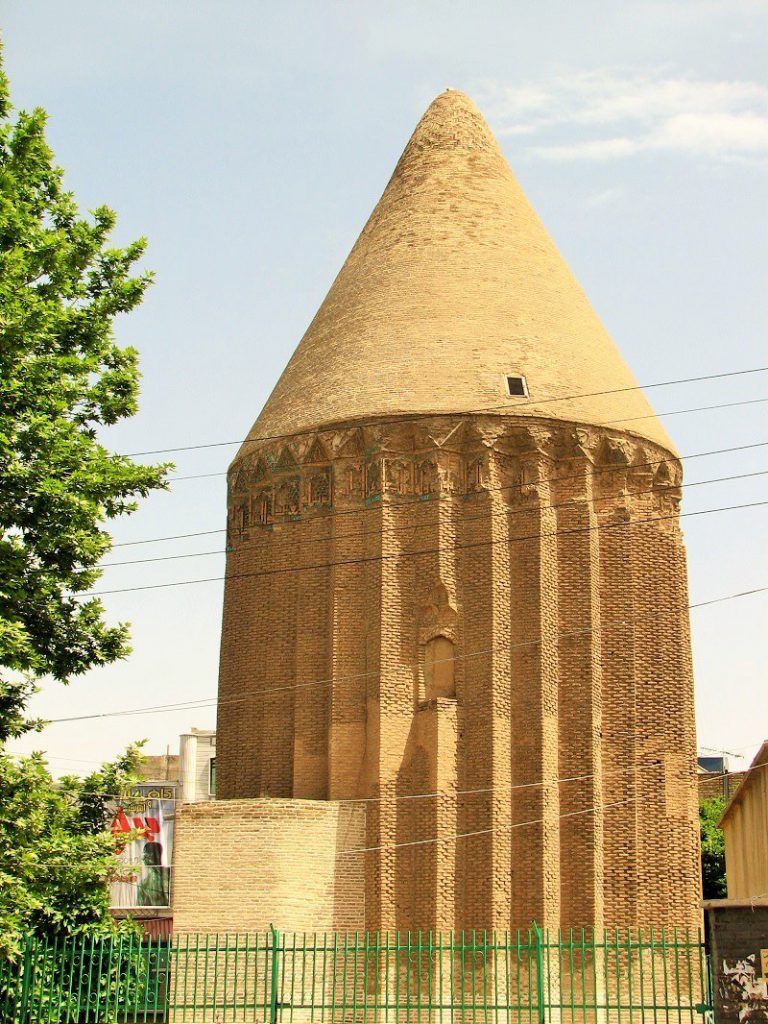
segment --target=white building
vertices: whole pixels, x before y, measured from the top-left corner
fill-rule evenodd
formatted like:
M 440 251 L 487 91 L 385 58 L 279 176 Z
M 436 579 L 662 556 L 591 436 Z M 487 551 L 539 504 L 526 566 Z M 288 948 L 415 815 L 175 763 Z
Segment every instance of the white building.
M 214 799 L 216 794 L 216 730 L 203 730 L 192 728 L 190 732 L 180 735 L 179 787 L 178 802 L 200 802 Z

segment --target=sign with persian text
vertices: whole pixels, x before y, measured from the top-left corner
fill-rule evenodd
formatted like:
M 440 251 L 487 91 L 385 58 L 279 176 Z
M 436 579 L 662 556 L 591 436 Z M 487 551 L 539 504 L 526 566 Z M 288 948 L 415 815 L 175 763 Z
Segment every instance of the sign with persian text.
M 115 804 L 111 829 L 116 841 L 117 873 L 111 885 L 111 904 L 113 908 L 161 908 L 170 906 L 174 823 L 176 799 L 176 785 L 172 783 L 157 783 L 147 782 L 133 787 L 127 796 Z

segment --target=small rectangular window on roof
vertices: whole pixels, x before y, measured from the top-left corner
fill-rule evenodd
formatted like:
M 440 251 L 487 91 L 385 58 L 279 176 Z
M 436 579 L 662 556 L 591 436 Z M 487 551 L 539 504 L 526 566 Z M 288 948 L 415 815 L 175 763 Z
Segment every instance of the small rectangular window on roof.
M 515 375 L 507 374 L 506 379 L 507 392 L 510 397 L 528 397 L 528 392 L 527 385 L 525 377 L 520 375 Z

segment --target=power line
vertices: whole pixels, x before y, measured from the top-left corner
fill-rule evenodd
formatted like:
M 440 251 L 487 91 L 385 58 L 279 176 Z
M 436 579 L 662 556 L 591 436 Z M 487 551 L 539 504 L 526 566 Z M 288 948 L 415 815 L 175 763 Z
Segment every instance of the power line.
M 227 705 L 247 703 L 255 699 L 262 699 L 277 693 L 306 689 L 316 686 L 329 686 L 342 682 L 351 682 L 377 677 L 378 671 L 366 671 L 271 688 L 247 696 L 222 700 L 212 697 L 160 705 L 142 707 L 123 711 L 113 711 L 66 717 L 47 720 L 46 725 L 75 721 L 93 720 L 117 717 L 129 717 L 151 713 L 200 710 L 215 705 L 222 707 Z M 656 617 L 660 608 L 657 604 L 651 613 L 631 618 L 622 618 L 608 623 L 571 630 L 556 630 L 554 636 L 561 638 L 607 632 L 611 629 L 634 624 Z M 542 637 L 531 640 L 499 644 L 487 648 L 455 655 L 449 658 L 435 660 L 435 665 L 443 662 L 464 661 L 501 651 L 508 651 L 542 644 Z M 750 596 L 768 591 L 767 586 L 756 588 L 690 604 L 673 604 L 672 610 L 688 611 Z M 421 667 L 417 661 L 400 667 L 415 669 Z
M 716 410 L 764 403 L 768 401 L 768 397 L 725 403 L 667 411 L 659 413 L 651 413 L 633 417 L 623 417 L 619 419 L 599 422 L 590 425 L 597 427 L 608 426 L 618 424 L 624 424 L 641 420 L 669 416 Z M 227 470 L 208 473 L 187 475 L 177 475 L 169 477 L 170 482 L 227 476 Z M 475 413 L 453 413 L 433 414 L 437 416 L 463 416 L 476 414 Z M 394 420 L 396 426 L 408 420 Z M 328 427 L 321 427 L 311 433 L 317 432 Z M 369 421 L 364 425 L 371 425 L 374 421 Z M 264 439 L 252 439 L 255 441 Z
M 768 440 L 742 445 L 677 456 L 636 464 L 631 468 L 643 468 L 649 466 L 735 452 L 768 446 Z M 226 533 L 226 527 L 216 529 L 115 543 L 112 548 L 127 546 L 133 546 Z M 360 515 L 370 511 L 370 508 L 354 508 L 350 509 L 333 509 L 334 518 L 347 515 Z M 454 496 L 435 494 L 420 497 L 420 504 L 428 504 L 435 501 L 446 500 Z M 402 506 L 409 507 L 414 504 L 413 500 L 405 501 L 390 501 L 388 507 L 393 508 Z M 484 489 L 487 491 L 501 491 L 514 488 L 521 485 L 512 484 L 496 488 L 490 487 Z M 551 482 L 552 478 L 535 478 L 530 482 L 535 485 L 544 482 Z M 286 526 L 305 521 L 304 519 L 289 519 L 280 526 Z M 586 455 L 569 457 L 566 461 L 573 462 L 585 460 Z M 558 478 L 562 481 L 576 479 L 577 476 Z
M 580 503 L 576 498 L 563 502 L 492 512 L 477 516 L 462 517 L 461 522 L 462 527 L 469 522 L 492 519 L 537 511 L 554 510 L 571 506 L 580 507 Z M 217 549 L 210 551 L 184 553 L 173 555 L 149 557 L 117 562 L 102 563 L 98 568 L 103 569 L 173 560 L 227 554 L 227 549 Z M 431 523 L 392 525 L 386 528 L 334 535 L 333 540 L 358 539 L 367 536 L 383 536 L 410 531 L 414 529 L 425 529 L 437 524 L 435 520 Z M 679 484 L 678 487 L 694 487 L 768 475 L 768 469 L 759 471 Z M 502 488 L 486 488 L 485 491 L 498 490 L 534 485 L 532 481 L 524 484 L 508 485 Z M 630 493 L 632 497 L 655 493 L 655 487 Z M 605 500 L 605 495 L 601 494 L 588 499 L 589 504 Z M 416 507 L 416 503 L 410 502 L 408 507 Z M 83 570 L 89 572 L 94 570 Z
M 435 799 L 442 797 L 470 796 L 501 792 L 510 792 L 534 788 L 542 788 L 590 780 L 597 777 L 604 778 L 638 773 L 661 767 L 662 763 L 659 759 L 639 764 L 628 764 L 622 768 L 549 779 L 542 777 L 534 781 L 523 783 L 505 782 L 486 787 L 458 790 L 438 790 L 430 792 L 411 794 L 394 793 L 370 797 L 356 797 L 336 799 L 327 801 L 336 804 L 395 803 L 408 800 Z M 176 797 L 154 797 L 147 794 L 126 792 L 120 793 L 101 791 L 69 792 L 65 790 L 62 795 L 71 795 L 76 798 L 84 796 L 98 796 L 128 802 L 145 803 L 155 800 L 177 803 L 185 802 Z M 733 772 L 724 771 L 717 773 L 707 773 L 707 781 L 728 778 Z M 751 770 L 768 766 L 768 761 L 751 766 Z M 140 781 L 135 785 L 148 785 L 148 782 Z M 175 784 L 166 780 L 165 785 Z M 298 796 L 289 799 L 303 799 Z
M 534 824 L 541 824 L 549 822 L 552 818 L 543 817 L 522 822 L 514 822 L 508 825 L 483 829 L 443 836 L 438 835 L 433 838 L 406 841 L 401 843 L 383 844 L 377 846 L 358 848 L 339 852 L 338 856 L 343 856 L 387 850 L 429 845 L 492 834 L 505 834 L 518 828 Z M 624 800 L 607 803 L 598 803 L 587 808 L 555 815 L 556 821 L 588 813 L 595 813 L 599 811 L 636 802 L 644 797 L 643 793 Z M 764 767 L 760 765 L 755 767 Z
M 518 543 L 526 540 L 550 538 L 599 530 L 631 527 L 675 519 L 764 506 L 768 501 L 741 504 L 653 517 L 626 522 L 597 524 L 593 526 L 526 535 L 519 537 L 446 545 L 414 551 L 402 551 L 384 555 L 366 556 L 329 562 L 229 574 L 222 576 L 195 579 L 79 593 L 74 593 L 72 597 L 84 599 L 114 594 L 173 588 L 183 586 L 248 578 L 261 578 L 270 576 L 363 564 L 386 562 L 396 559 L 434 554 L 449 550 L 464 550 L 506 544 Z
M 77 763 L 97 765 L 103 765 L 109 762 L 107 758 L 94 759 L 72 758 L 40 751 L 40 755 L 46 762 L 53 761 L 61 761 L 69 763 Z M 715 748 L 704 745 L 697 745 L 697 751 L 709 751 L 717 753 L 726 753 L 741 758 L 743 750 L 752 750 L 759 744 L 760 740 L 756 740 L 733 750 L 724 750 L 724 748 Z M 747 769 L 736 769 L 718 773 L 707 774 L 709 778 L 716 778 L 722 775 L 729 775 L 740 773 Z M 27 758 L 33 756 L 32 754 L 19 754 L 5 755 L 17 758 Z M 142 779 L 136 784 L 141 785 L 147 785 L 153 782 L 152 778 L 147 780 Z M 175 780 L 154 780 L 158 782 L 171 783 Z M 160 755 L 147 755 L 150 757 L 155 756 L 166 757 L 165 753 Z M 427 797 L 432 794 L 420 794 Z M 416 798 L 411 796 L 402 798 Z M 343 799 L 336 802 L 345 802 Z M 171 754 L 171 757 L 179 755 Z M 115 795 L 113 794 L 101 794 L 105 795 Z
M 467 415 L 504 409 L 517 409 L 551 403 L 571 401 L 583 398 L 598 397 L 644 390 L 665 386 L 672 386 L 738 376 L 768 372 L 768 367 L 757 367 L 746 369 L 658 382 L 643 385 L 563 396 L 547 396 L 537 399 L 526 395 L 527 407 L 522 403 L 512 404 L 508 401 L 502 404 L 465 410 L 460 412 L 438 414 L 426 412 L 410 417 L 400 419 L 395 413 L 382 419 L 367 421 L 367 425 L 395 422 L 401 424 L 408 422 L 415 422 L 431 415 Z M 283 440 L 295 437 L 296 433 L 267 435 L 229 441 L 205 443 L 126 453 L 126 457 L 137 457 L 236 445 L 264 441 Z M 315 427 L 303 430 L 298 434 L 315 433 L 320 428 Z
M 603 771 L 547 780 L 543 778 L 528 783 L 501 783 L 494 786 L 461 790 L 449 790 L 412 794 L 394 794 L 374 797 L 344 798 L 331 801 L 338 804 L 357 803 L 381 803 L 433 798 L 448 796 L 478 795 L 500 791 L 512 791 L 550 786 L 588 780 L 598 776 L 611 776 L 639 772 L 660 766 L 659 760 L 643 764 L 631 765 L 611 771 Z M 146 802 L 156 798 L 178 803 L 182 801 L 175 797 L 152 797 L 145 794 L 125 792 L 120 794 L 110 792 L 90 790 L 82 794 L 72 793 L 76 798 L 81 795 L 108 797 L 127 801 Z M 140 781 L 135 785 L 148 785 L 148 782 Z M 718 778 L 713 772 L 708 778 Z

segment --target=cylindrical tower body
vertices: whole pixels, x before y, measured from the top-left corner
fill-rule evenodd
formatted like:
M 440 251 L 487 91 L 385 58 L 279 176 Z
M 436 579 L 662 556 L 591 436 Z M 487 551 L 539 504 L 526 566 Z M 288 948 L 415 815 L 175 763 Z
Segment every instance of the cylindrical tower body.
M 536 922 L 552 927 L 697 925 L 699 894 L 694 722 L 685 557 L 678 521 L 681 469 L 671 444 L 518 186 L 474 106 L 451 91 L 436 100 L 416 130 L 379 204 L 230 471 L 228 545 L 217 746 L 219 797 L 262 796 L 367 801 L 366 920 L 370 929 L 504 929 Z

